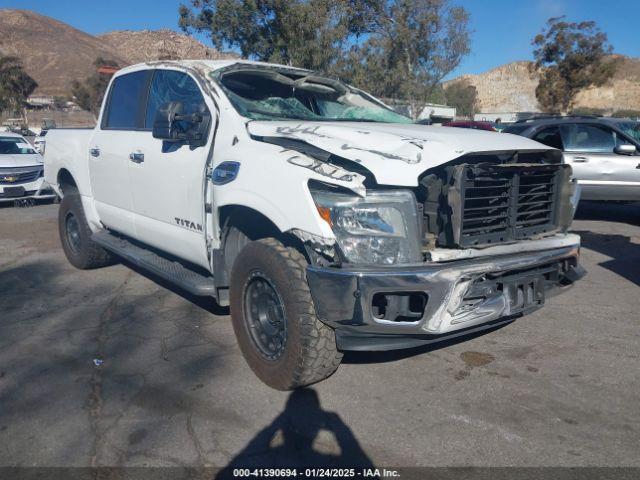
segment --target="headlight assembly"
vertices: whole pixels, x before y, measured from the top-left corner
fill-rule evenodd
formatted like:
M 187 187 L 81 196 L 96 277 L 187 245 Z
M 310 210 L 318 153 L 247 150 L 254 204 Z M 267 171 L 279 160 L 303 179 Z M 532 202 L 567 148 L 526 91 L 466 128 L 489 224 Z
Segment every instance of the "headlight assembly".
M 420 252 L 417 205 L 413 193 L 407 190 L 379 191 L 368 191 L 365 198 L 342 193 L 334 193 L 321 190 L 312 190 L 311 193 L 321 217 L 331 226 L 341 252 L 349 263 L 362 264 L 385 264 L 414 263 L 420 261 Z

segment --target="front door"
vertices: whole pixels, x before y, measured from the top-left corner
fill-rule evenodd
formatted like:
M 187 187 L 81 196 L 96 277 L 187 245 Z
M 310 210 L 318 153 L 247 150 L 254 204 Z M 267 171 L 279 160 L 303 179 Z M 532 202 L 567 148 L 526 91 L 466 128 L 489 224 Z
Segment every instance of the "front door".
M 150 72 L 146 70 L 120 75 L 113 80 L 103 111 L 101 121 L 97 127 L 89 145 L 88 158 L 90 181 L 96 209 L 103 224 L 109 228 L 135 238 L 132 188 L 129 177 L 129 154 L 142 132 L 139 131 L 140 120 L 144 105 Z
M 615 147 L 628 142 L 608 126 L 583 123 L 573 123 L 559 126 L 565 151 L 564 156 L 566 162 L 572 166 L 574 176 L 582 187 L 581 198 L 588 200 L 640 200 L 640 170 L 638 166 L 640 161 L 638 156 L 615 153 Z
M 153 121 L 160 106 L 168 102 L 181 102 L 184 107 L 183 113 L 210 113 L 203 95 L 194 78 L 181 71 L 160 69 L 153 72 L 144 119 L 144 130 L 129 154 L 133 160 L 129 164 L 129 176 L 131 181 L 137 236 L 139 240 L 199 265 L 208 268 L 205 228 L 205 185 L 208 145 L 194 148 L 183 142 L 172 143 L 153 138 L 152 133 Z

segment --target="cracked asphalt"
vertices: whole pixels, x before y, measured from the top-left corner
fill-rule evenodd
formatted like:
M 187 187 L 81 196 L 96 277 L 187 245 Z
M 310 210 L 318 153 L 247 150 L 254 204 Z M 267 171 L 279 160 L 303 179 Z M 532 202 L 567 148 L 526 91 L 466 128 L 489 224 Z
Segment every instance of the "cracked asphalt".
M 273 391 L 256 380 L 238 350 L 227 312 L 210 302 L 196 300 L 121 265 L 93 271 L 78 271 L 68 264 L 59 245 L 56 221 L 57 205 L 43 205 L 31 208 L 0 208 L 0 466 L 193 466 L 262 465 L 298 462 L 315 465 L 442 466 L 640 466 L 640 205 L 584 204 L 572 229 L 583 236 L 582 261 L 590 274 L 570 292 L 549 300 L 544 309 L 505 327 L 461 342 L 397 353 L 349 354 L 335 376 L 312 388 L 291 394 Z

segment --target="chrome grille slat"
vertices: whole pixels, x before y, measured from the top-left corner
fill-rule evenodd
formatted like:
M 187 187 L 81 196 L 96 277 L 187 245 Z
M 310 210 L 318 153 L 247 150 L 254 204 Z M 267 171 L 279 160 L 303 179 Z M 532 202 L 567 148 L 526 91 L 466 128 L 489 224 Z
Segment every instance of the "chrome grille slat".
M 42 175 L 44 170 L 42 166 L 32 166 L 28 167 L 8 167 L 0 168 L 0 185 L 14 185 L 28 183 L 35 181 Z M 15 179 L 12 181 L 4 180 L 8 177 L 11 177 Z

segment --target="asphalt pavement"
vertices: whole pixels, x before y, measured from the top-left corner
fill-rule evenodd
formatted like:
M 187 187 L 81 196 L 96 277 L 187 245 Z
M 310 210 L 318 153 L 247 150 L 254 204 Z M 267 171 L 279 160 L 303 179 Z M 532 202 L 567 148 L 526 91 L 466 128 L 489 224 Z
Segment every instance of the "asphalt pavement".
M 210 302 L 195 299 L 121 265 L 93 271 L 78 271 L 67 263 L 58 242 L 56 205 L 0 209 L 0 466 L 193 466 L 261 465 L 294 462 L 316 465 L 445 466 L 640 466 L 640 205 L 583 204 L 572 229 L 583 237 L 582 261 L 589 275 L 569 292 L 548 300 L 544 309 L 497 330 L 454 343 L 402 352 L 348 354 L 336 375 L 311 388 L 293 393 L 274 392 L 255 378 L 239 352 L 227 311 Z

